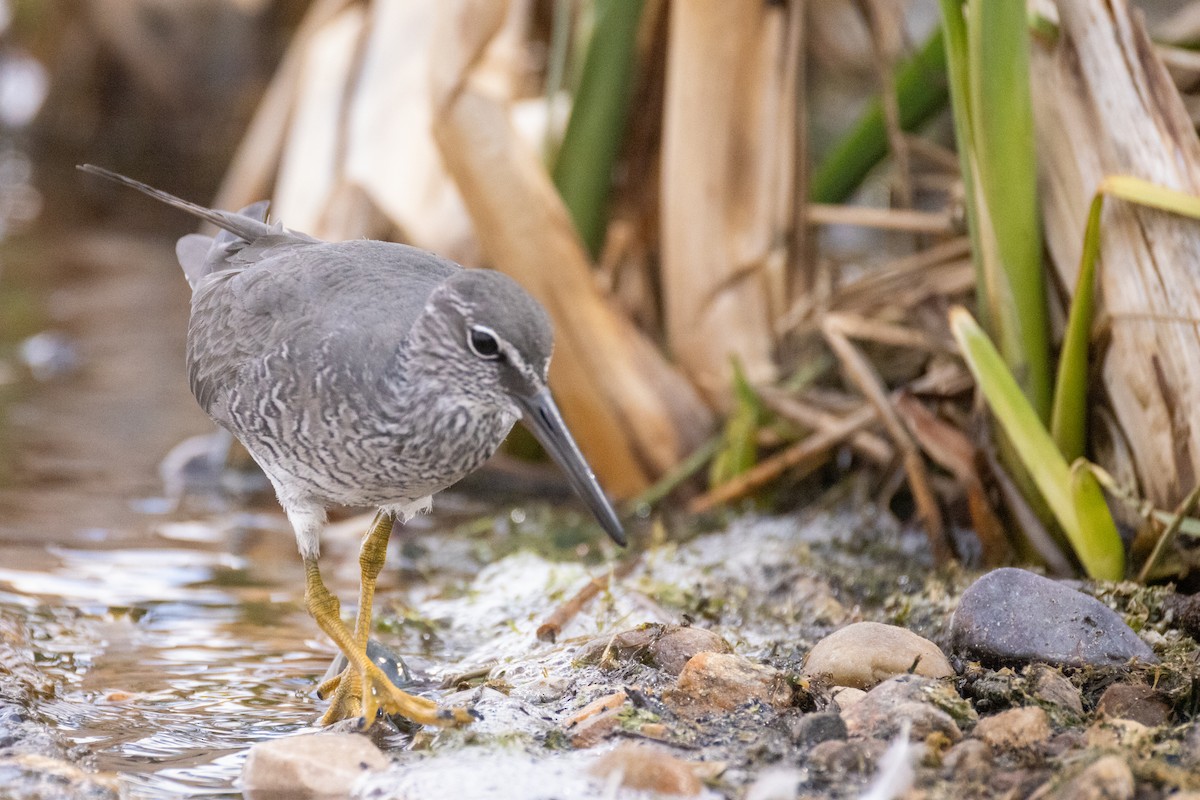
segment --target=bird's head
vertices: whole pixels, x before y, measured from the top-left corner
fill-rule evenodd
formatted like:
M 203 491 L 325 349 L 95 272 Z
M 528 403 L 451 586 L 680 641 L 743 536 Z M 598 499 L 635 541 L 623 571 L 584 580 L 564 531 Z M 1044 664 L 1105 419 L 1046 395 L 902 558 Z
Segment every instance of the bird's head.
M 547 387 L 549 364 L 553 348 L 553 329 L 546 310 L 514 280 L 496 271 L 470 269 L 455 273 L 432 295 L 428 312 L 439 318 L 440 350 L 450 354 L 444 367 L 469 383 L 482 400 L 510 407 L 521 419 L 568 476 L 573 487 L 588 506 L 607 533 L 620 545 L 626 543 L 622 526 L 568 430 Z

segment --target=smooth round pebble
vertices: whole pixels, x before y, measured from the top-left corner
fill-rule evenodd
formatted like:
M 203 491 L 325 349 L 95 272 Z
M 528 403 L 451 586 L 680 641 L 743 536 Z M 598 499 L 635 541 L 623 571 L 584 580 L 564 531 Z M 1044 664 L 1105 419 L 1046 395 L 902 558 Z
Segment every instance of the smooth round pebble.
M 1051 736 L 1048 714 L 1039 707 L 1032 706 L 1010 709 L 980 719 L 972 732 L 973 737 L 986 743 L 995 750 L 1004 751 L 1034 750 L 1046 742 Z
M 386 769 L 390 760 L 364 735 L 345 733 L 341 734 L 315 734 L 291 736 L 262 742 L 251 748 L 242 772 L 241 787 L 247 799 L 288 797 L 297 800 L 348 796 L 351 784 L 364 773 Z
M 955 673 L 942 651 L 932 642 L 904 628 L 873 622 L 858 622 L 845 627 L 821 639 L 812 649 L 805 663 L 804 674 L 836 685 L 867 690 L 894 676 L 910 673 L 932 678 L 952 677 Z

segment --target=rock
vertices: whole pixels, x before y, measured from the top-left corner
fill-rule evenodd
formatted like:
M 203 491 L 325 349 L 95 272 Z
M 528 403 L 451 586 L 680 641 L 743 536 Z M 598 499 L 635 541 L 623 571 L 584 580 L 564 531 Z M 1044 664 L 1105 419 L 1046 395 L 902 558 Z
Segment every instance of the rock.
M 1010 709 L 990 716 L 981 718 L 972 732 L 972 736 L 984 742 L 996 751 L 1033 751 L 1043 745 L 1051 737 L 1051 730 L 1046 712 L 1037 706 Z
M 1200 723 L 1193 721 L 1183 738 L 1180 755 L 1182 763 L 1190 769 L 1200 770 Z
M 1034 699 L 1063 711 L 1077 718 L 1083 716 L 1082 698 L 1079 689 L 1057 669 L 1044 664 L 1034 664 L 1027 667 L 1025 675 L 1029 683 L 1029 690 Z
M 935 644 L 904 628 L 872 622 L 857 622 L 824 637 L 812 649 L 805 663 L 804 675 L 822 679 L 836 685 L 868 689 L 895 675 L 911 673 L 933 678 L 952 677 L 955 673 L 942 652 Z
M 1171 715 L 1171 708 L 1154 689 L 1143 684 L 1133 684 L 1117 683 L 1108 687 L 1101 697 L 1097 705 L 1097 712 L 1108 717 L 1135 721 L 1149 727 L 1158 727 L 1169 723 Z
M 600 742 L 620 726 L 619 716 L 627 700 L 627 695 L 623 690 L 594 700 L 567 720 L 564 730 L 574 748 L 588 748 Z
M 700 793 L 703 786 L 694 773 L 690 764 L 654 747 L 624 744 L 602 757 L 591 769 L 592 774 L 615 782 L 620 786 L 637 791 L 645 791 L 657 794 L 691 797 Z
M 784 709 L 792 703 L 793 690 L 784 674 L 772 668 L 754 663 L 738 655 L 717 653 L 700 653 L 690 659 L 682 670 L 674 687 L 664 694 L 664 699 L 674 707 L 694 714 L 718 711 L 729 711 L 755 701 L 777 709 Z
M 844 781 L 846 777 L 866 774 L 874 770 L 875 765 L 886 749 L 888 743 L 878 740 L 830 740 L 816 745 L 808 754 L 805 763 L 809 770 L 821 777 L 824 782 L 834 784 Z
M 1087 728 L 1085 732 L 1085 742 L 1087 747 L 1098 749 L 1137 749 L 1150 744 L 1154 738 L 1153 730 L 1136 721 L 1124 719 L 1110 719 L 1102 718 Z
M 1116 755 L 1107 755 L 1096 760 L 1053 795 L 1055 800 L 1128 800 L 1134 796 L 1134 780 L 1131 770 L 1124 759 Z
M 962 739 L 961 730 L 954 717 L 944 709 L 952 707 L 957 715 L 966 718 L 973 714 L 968 704 L 949 687 L 934 679 L 911 675 L 902 675 L 887 680 L 877 686 L 841 715 L 851 736 L 890 740 L 899 732 L 902 719 L 911 719 L 910 739 L 923 739 L 934 733 L 944 734 L 952 743 Z
M 1194 639 L 1200 641 L 1200 595 L 1184 595 L 1176 593 L 1164 598 L 1163 604 L 1165 608 L 1171 612 L 1177 627 Z
M 585 663 L 596 663 L 603 659 L 611 659 L 619 661 L 636 661 L 662 670 L 673 675 L 679 675 L 686 663 L 695 655 L 702 652 L 731 653 L 732 649 L 728 643 L 716 633 L 703 628 L 674 625 L 648 624 L 616 635 L 597 638 L 583 645 L 578 652 L 577 659 Z
M 1021 569 L 1003 567 L 985 575 L 965 590 L 951 621 L 951 640 L 953 651 L 961 656 L 993 665 L 1038 662 L 1075 667 L 1089 666 L 1110 667 L 1123 666 L 1134 660 L 1151 664 L 1159 662 L 1150 648 L 1124 622 L 1119 615 L 1097 600 L 1062 584 Z
M 830 694 L 831 699 L 840 711 L 844 711 L 862 699 L 866 694 L 865 690 L 849 687 L 834 687 Z
M 0 757 L 0 795 L 6 800 L 119 800 L 122 796 L 120 780 L 116 774 L 87 772 L 64 760 L 27 753 Z
M 993 769 L 990 749 L 987 744 L 977 739 L 967 739 L 953 745 L 943 758 L 943 769 L 946 775 L 955 782 L 985 784 Z
M 305 798 L 349 798 L 352 785 L 363 774 L 387 768 L 389 761 L 378 748 L 363 736 L 354 734 L 310 734 L 281 738 L 260 743 L 251 748 L 242 772 L 241 787 L 248 800 L 286 797 L 301 800 Z
M 787 724 L 789 733 L 793 744 L 801 748 L 808 748 L 825 741 L 846 739 L 848 734 L 847 727 L 840 714 L 833 712 L 816 712 L 801 715 L 788 720 Z

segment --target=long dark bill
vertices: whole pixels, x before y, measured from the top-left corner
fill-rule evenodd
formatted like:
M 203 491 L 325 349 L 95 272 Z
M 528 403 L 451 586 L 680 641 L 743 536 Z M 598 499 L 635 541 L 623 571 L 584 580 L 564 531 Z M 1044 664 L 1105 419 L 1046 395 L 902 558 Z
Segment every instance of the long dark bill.
M 585 502 L 599 523 L 613 540 L 621 546 L 626 546 L 626 537 L 621 523 L 566 426 L 556 405 L 547 389 L 543 389 L 534 395 L 518 398 L 524 410 L 524 422 L 540 443 L 566 473 L 573 488 Z

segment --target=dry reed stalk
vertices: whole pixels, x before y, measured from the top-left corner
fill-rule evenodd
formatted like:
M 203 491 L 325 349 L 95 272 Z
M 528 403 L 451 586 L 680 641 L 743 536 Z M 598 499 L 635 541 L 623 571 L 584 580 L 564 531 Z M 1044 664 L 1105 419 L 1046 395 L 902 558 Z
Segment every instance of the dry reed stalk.
M 892 182 L 896 203 L 902 208 L 911 208 L 914 195 L 910 152 L 907 139 L 900 123 L 900 114 L 895 83 L 893 76 L 896 61 L 901 49 L 901 32 L 903 28 L 903 8 L 892 3 L 885 3 L 880 0 L 859 0 L 858 4 L 866 20 L 872 41 L 872 59 L 880 87 L 881 105 L 892 163 Z
M 691 0 L 671 3 L 661 176 L 662 272 L 667 339 L 673 355 L 711 403 L 724 406 L 730 402 L 731 356 L 736 356 L 752 384 L 770 383 L 777 373 L 773 358 L 772 309 L 785 298 L 785 260 L 775 252 L 787 241 L 792 222 L 795 93 L 788 47 L 790 17 L 786 8 L 753 0 Z
M 831 313 L 826 316 L 826 320 L 832 319 L 832 324 L 844 334 L 855 339 L 871 341 L 876 343 L 913 350 L 936 352 L 957 352 L 952 343 L 934 341 L 926 332 L 897 324 L 847 313 Z
M 837 317 L 827 317 L 822 323 L 822 331 L 828 344 L 840 361 L 849 380 L 855 384 L 876 410 L 887 432 L 900 451 L 904 467 L 917 509 L 917 513 L 925 528 L 931 552 L 937 564 L 948 563 L 954 556 L 947 540 L 941 513 L 929 484 L 928 473 L 915 443 L 895 410 L 880 379 L 862 353 L 852 344 L 844 331 L 839 328 Z
M 313 37 L 333 19 L 353 4 L 355 0 L 317 0 L 306 13 L 264 95 L 228 169 L 214 203 L 215 208 L 237 209 L 270 195 L 274 177 L 278 168 L 293 108 L 305 53 Z
M 1053 43 L 1035 40 L 1032 50 L 1032 76 L 1046 237 L 1061 282 L 1070 288 L 1075 285 L 1088 206 L 1103 176 L 1128 173 L 1185 192 L 1200 194 L 1200 143 L 1179 95 L 1136 15 L 1131 15 L 1124 0 L 1064 0 L 1058 3 L 1061 31 Z M 1200 223 L 1120 202 L 1105 205 L 1098 277 L 1100 300 L 1113 322 L 1101 372 L 1105 393 L 1133 451 L 1139 479 L 1146 496 L 1158 507 L 1176 507 L 1200 475 L 1200 427 L 1192 418 L 1200 402 L 1200 297 L 1195 254 L 1200 251 Z
M 765 406 L 782 418 L 814 431 L 820 431 L 834 428 L 839 422 L 836 416 L 799 398 L 773 387 L 760 387 L 758 393 Z M 895 450 L 886 440 L 869 431 L 860 431 L 849 438 L 849 444 L 855 452 L 879 466 L 886 466 L 895 459 Z
M 697 446 L 712 425 L 711 415 L 690 386 L 626 318 L 615 312 L 598 288 L 578 235 L 536 152 L 516 135 L 505 103 L 474 82 L 475 68 L 503 20 L 504 4 L 481 0 L 442 2 L 432 68 L 435 139 L 471 213 L 482 247 L 493 265 L 522 282 L 549 310 L 557 329 L 557 351 L 550 376 L 565 417 L 609 490 L 621 497 L 634 495 Z
M 910 393 L 903 392 L 895 399 L 895 408 L 925 453 L 954 476 L 957 485 L 966 495 L 971 522 L 982 549 L 982 562 L 985 567 L 993 568 L 1009 562 L 1012 556 L 1012 548 L 1002 524 L 992 509 L 977 467 L 979 455 L 970 440 L 961 430 L 937 417 Z
M 689 513 L 703 513 L 731 501 L 748 495 L 770 483 L 785 472 L 797 467 L 814 468 L 825 460 L 833 449 L 878 419 L 878 411 L 868 403 L 855 411 L 837 420 L 835 424 L 821 429 L 804 439 L 760 462 L 734 479 L 711 489 L 688 504 Z
M 932 212 L 907 209 L 891 209 L 844 205 L 810 203 L 807 208 L 806 222 L 811 225 L 845 225 L 915 233 L 946 234 L 956 233 L 957 228 L 956 219 L 948 212 Z

